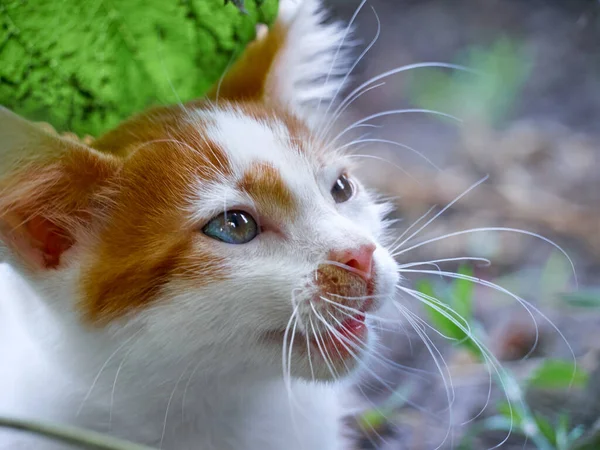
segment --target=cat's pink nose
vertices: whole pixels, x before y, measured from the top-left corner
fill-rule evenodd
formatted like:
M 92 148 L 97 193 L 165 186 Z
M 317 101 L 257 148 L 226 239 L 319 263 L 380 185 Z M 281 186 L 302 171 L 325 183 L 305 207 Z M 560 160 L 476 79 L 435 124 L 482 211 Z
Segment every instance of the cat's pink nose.
M 351 267 L 356 274 L 360 276 L 366 281 L 370 281 L 372 274 L 373 254 L 376 248 L 375 244 L 369 243 L 371 244 L 365 244 L 355 248 L 338 251 L 332 251 L 329 256 L 329 259 L 347 266 Z

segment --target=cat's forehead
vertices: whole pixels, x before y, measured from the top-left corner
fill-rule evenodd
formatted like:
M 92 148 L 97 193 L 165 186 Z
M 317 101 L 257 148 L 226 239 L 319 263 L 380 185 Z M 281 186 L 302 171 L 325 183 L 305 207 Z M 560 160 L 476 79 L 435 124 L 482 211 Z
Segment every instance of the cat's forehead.
M 234 173 L 240 175 L 257 162 L 266 162 L 280 170 L 308 168 L 315 170 L 324 164 L 323 145 L 315 139 L 314 133 L 299 119 L 285 112 L 252 105 L 240 105 L 208 110 L 202 109 L 196 110 L 193 115 L 200 119 L 206 138 L 215 143 L 225 152 Z M 289 174 L 297 173 L 298 169 Z
M 250 203 L 263 214 L 274 217 L 286 217 L 296 213 L 302 202 L 315 197 L 319 188 L 319 180 L 329 167 L 338 167 L 335 158 L 326 156 L 325 147 L 303 123 L 294 117 L 283 113 L 251 106 L 234 106 L 216 109 L 197 109 L 191 115 L 191 122 L 197 121 L 202 130 L 203 138 L 217 148 L 227 166 L 227 175 L 207 182 L 199 178 L 199 201 L 195 202 L 200 216 L 210 215 L 210 211 L 233 205 Z

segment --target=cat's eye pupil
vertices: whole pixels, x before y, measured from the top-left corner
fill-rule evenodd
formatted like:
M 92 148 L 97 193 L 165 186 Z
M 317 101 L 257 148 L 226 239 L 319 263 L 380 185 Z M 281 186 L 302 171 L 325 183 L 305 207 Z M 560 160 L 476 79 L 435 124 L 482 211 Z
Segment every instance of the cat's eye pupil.
M 204 234 L 217 240 L 232 244 L 243 244 L 249 242 L 257 236 L 259 231 L 257 224 L 253 217 L 249 214 L 243 211 L 232 210 L 234 211 L 227 211 L 215 217 L 208 222 L 203 229 Z
M 342 203 L 348 201 L 352 196 L 354 192 L 354 188 L 351 182 L 345 174 L 342 174 L 335 182 L 331 190 L 331 194 L 336 203 Z

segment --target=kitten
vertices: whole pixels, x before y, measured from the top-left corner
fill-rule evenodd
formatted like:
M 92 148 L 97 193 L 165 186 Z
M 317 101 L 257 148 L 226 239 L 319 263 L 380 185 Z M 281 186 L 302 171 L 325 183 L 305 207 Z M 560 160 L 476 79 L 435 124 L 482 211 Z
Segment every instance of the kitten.
M 6 262 L 0 265 L 0 414 L 77 425 L 162 449 L 333 450 L 349 448 L 341 424 L 345 385 L 372 350 L 376 331 L 365 317 L 392 299 L 398 277 L 395 262 L 382 244 L 385 210 L 354 176 L 349 159 L 332 148 L 319 132 L 328 121 L 321 113 L 342 86 L 346 31 L 337 24 L 324 24 L 319 0 L 305 0 L 296 6 L 283 0 L 278 21 L 267 34 L 253 43 L 206 99 L 178 106 L 155 108 L 126 122 L 89 146 L 48 133 L 4 109 L 0 110 L 0 255 Z M 1 430 L 0 449 L 52 449 L 66 446 L 13 431 Z

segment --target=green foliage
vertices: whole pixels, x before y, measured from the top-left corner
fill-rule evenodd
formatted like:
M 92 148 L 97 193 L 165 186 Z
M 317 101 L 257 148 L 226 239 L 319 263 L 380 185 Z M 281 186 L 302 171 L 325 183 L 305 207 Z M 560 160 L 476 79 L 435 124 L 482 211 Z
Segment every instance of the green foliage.
M 416 282 L 416 288 L 424 297 L 424 308 L 432 325 L 441 333 L 452 339 L 478 357 L 480 356 L 480 350 L 478 346 L 473 340 L 469 331 L 470 323 L 472 323 L 473 284 L 470 280 L 458 279 L 454 280 L 450 289 L 438 292 L 432 282 L 426 279 L 422 279 Z M 467 276 L 472 276 L 472 270 L 467 266 L 462 266 L 457 273 Z
M 474 283 L 467 279 L 455 279 L 452 285 L 451 297 L 452 301 L 452 307 L 457 314 L 462 317 L 468 322 L 472 321 L 473 309 L 473 301 Z M 473 277 L 473 271 L 468 265 L 463 265 L 458 269 L 457 274 L 469 277 Z
M 363 430 L 367 432 L 372 431 L 376 432 L 389 423 L 389 419 L 393 412 L 397 410 L 406 403 L 409 394 L 412 389 L 412 385 L 409 383 L 401 386 L 385 401 L 380 405 L 376 406 L 361 413 L 358 417 L 358 426 Z
M 373 408 L 366 411 L 361 414 L 358 419 L 358 424 L 361 429 L 366 431 L 373 430 L 378 430 L 384 427 L 388 422 L 389 418 L 388 411 L 383 411 L 377 408 Z
M 133 0 L 121 1 L 65 0 L 58 2 L 39 0 L 6 0 L 0 3 L 0 103 L 29 119 L 47 121 L 60 131 L 73 131 L 79 134 L 98 135 L 131 115 L 153 104 L 167 104 L 201 97 L 221 75 L 230 63 L 254 37 L 256 23 L 272 23 L 277 13 L 277 0 L 265 0 L 259 8 L 254 0 L 244 2 L 248 13 L 243 15 L 234 5 L 224 5 L 223 0 Z
M 578 307 L 583 308 L 600 308 L 600 290 L 581 290 L 576 292 L 570 293 L 565 293 L 561 295 L 561 299 L 570 306 Z
M 547 359 L 534 371 L 527 381 L 527 386 L 540 389 L 568 389 L 572 387 L 581 387 L 585 386 L 590 375 L 585 371 L 575 366 L 571 362 L 553 359 Z
M 461 450 L 473 449 L 473 439 L 479 432 L 492 430 L 523 434 L 541 450 L 568 450 L 584 431 L 580 427 L 572 428 L 568 416 L 560 415 L 557 423 L 553 423 L 546 417 L 530 409 L 524 398 L 523 391 L 528 388 L 547 389 L 566 389 L 585 386 L 590 375 L 569 361 L 547 359 L 541 364 L 521 386 L 506 367 L 494 376 L 498 385 L 506 389 L 508 400 L 500 402 L 496 405 L 497 415 L 485 419 L 473 427 L 465 436 L 459 446 Z M 424 279 L 417 282 L 417 290 L 424 296 L 425 310 L 432 325 L 449 338 L 458 341 L 459 345 L 467 350 L 476 358 L 483 362 L 483 357 L 480 347 L 475 343 L 482 340 L 481 330 L 473 316 L 473 294 L 474 284 L 472 280 L 456 279 L 450 284 L 449 288 L 437 287 L 430 281 Z M 543 282 L 552 280 L 552 292 L 565 290 L 570 278 L 570 269 L 555 258 L 550 258 L 543 270 L 541 278 Z M 472 271 L 466 266 L 462 266 L 457 273 L 472 278 Z M 466 326 L 472 331 L 467 333 Z
M 512 108 L 528 77 L 531 69 L 530 59 L 519 42 L 506 38 L 501 38 L 488 47 L 472 47 L 463 55 L 457 58 L 458 63 L 479 72 L 475 75 L 459 71 L 448 72 L 437 70 L 428 71 L 413 77 L 410 88 L 413 103 L 420 107 L 452 114 L 464 119 L 474 119 L 496 125 L 505 118 Z
M 555 424 L 551 422 L 545 417 L 538 413 L 532 413 L 530 417 L 519 414 L 518 410 L 514 408 L 510 408 L 507 402 L 501 402 L 497 407 L 498 415 L 492 417 L 485 420 L 483 424 L 483 429 L 490 430 L 498 430 L 515 432 L 530 437 L 535 433 L 541 434 L 551 447 L 552 449 L 561 450 L 567 450 L 571 449 L 573 445 L 583 434 L 583 428 L 579 426 L 575 427 L 571 427 L 569 416 L 565 414 L 559 415 Z
M 573 275 L 571 266 L 568 260 L 558 251 L 554 251 L 547 260 L 544 266 L 539 281 L 540 299 L 553 299 L 560 295 L 568 290 Z

